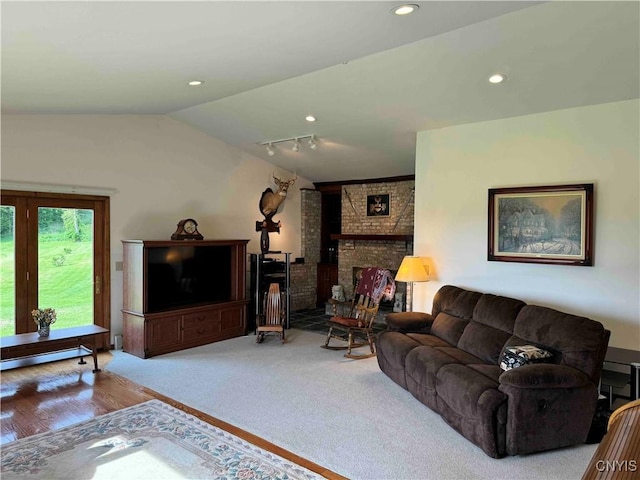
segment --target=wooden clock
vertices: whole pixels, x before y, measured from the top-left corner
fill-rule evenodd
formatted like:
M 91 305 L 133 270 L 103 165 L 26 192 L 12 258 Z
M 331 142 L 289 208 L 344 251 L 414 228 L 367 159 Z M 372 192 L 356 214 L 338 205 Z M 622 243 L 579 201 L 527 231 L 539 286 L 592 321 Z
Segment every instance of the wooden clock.
M 197 227 L 197 223 L 194 219 L 189 218 L 183 219 L 178 222 L 176 231 L 171 235 L 171 240 L 203 240 L 203 236 L 198 232 Z

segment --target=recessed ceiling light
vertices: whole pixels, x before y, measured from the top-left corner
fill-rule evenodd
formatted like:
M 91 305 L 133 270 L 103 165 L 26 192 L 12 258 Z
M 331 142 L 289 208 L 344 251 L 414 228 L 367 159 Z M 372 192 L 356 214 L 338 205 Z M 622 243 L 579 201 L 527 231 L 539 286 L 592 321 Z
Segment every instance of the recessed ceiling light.
M 404 5 L 397 6 L 393 8 L 390 12 L 390 13 L 401 16 L 406 15 L 413 13 L 418 9 L 419 9 L 419 6 L 415 4 L 402 4 Z
M 306 121 L 311 122 L 315 122 L 317 120 L 315 116 L 311 115 L 307 115 L 305 118 Z
M 203 84 L 204 82 L 205 81 L 196 80 L 192 80 L 194 81 L 189 81 L 188 84 L 190 86 L 198 86 Z
M 501 73 L 495 73 L 488 78 L 489 82 L 493 84 L 497 84 L 501 83 L 506 80 L 506 75 L 505 75 Z

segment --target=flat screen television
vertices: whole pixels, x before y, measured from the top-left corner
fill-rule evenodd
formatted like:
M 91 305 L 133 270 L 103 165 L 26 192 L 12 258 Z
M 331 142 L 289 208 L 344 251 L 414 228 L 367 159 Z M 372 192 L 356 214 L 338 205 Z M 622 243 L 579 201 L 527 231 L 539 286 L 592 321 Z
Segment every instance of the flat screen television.
M 230 246 L 213 246 L 183 245 L 185 246 L 157 247 L 147 249 L 146 267 L 147 281 L 147 312 L 152 313 L 199 305 L 231 301 L 231 282 L 232 252 Z

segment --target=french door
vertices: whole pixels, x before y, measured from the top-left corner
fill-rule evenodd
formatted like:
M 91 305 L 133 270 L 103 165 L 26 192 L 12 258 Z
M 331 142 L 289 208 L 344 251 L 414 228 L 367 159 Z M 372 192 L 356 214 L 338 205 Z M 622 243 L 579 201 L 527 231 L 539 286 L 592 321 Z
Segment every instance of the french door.
M 54 308 L 58 314 L 54 329 L 92 324 L 110 328 L 109 222 L 109 198 L 100 196 L 11 191 L 2 191 L 0 214 L 0 336 L 36 331 L 36 327 L 31 315 L 32 310 L 38 308 Z

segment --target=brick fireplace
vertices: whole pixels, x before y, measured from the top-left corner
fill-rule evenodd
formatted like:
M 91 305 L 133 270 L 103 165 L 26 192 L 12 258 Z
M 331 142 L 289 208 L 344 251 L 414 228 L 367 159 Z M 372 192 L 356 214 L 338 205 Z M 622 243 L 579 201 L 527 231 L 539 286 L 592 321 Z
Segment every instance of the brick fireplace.
M 393 273 L 398 269 L 404 256 L 413 254 L 414 202 L 414 180 L 405 178 L 394 181 L 369 181 L 372 183 L 344 183 L 341 187 L 341 234 L 331 236 L 338 244 L 337 255 L 338 283 L 343 286 L 347 298 L 351 298 L 353 291 L 353 267 L 369 267 L 373 266 L 390 269 Z M 320 249 L 320 227 L 321 193 L 313 189 L 301 189 L 302 203 L 302 256 L 306 259 L 304 264 L 292 265 L 292 309 L 296 310 L 313 307 L 315 300 L 317 266 L 321 260 Z M 388 201 L 384 215 L 367 215 L 369 201 L 372 197 L 381 196 L 386 200 L 388 194 Z M 404 294 L 407 286 L 403 283 L 397 283 L 397 291 Z M 384 307 L 391 308 L 392 302 Z
M 353 267 L 363 267 L 374 266 L 388 269 L 396 272 L 404 256 L 413 254 L 414 194 L 414 180 L 407 181 L 363 184 L 357 185 L 344 185 L 342 189 L 342 231 L 338 237 L 338 282 L 343 286 L 346 296 L 351 297 L 353 290 Z M 382 196 L 386 199 L 387 194 L 389 200 L 386 209 L 387 215 L 367 215 L 372 197 Z M 404 293 L 406 285 L 402 283 L 397 285 L 398 291 Z

